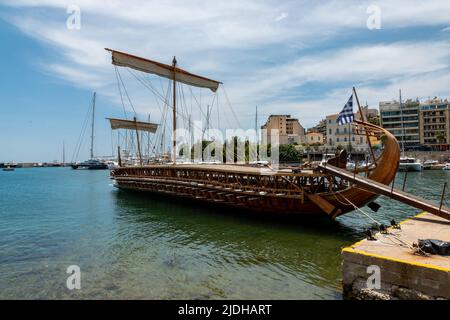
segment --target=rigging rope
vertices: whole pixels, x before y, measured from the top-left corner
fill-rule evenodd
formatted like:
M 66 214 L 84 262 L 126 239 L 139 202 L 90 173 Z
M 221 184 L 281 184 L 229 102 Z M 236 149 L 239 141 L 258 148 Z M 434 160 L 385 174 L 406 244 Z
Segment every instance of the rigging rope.
M 117 82 L 118 89 L 120 96 L 122 106 L 124 114 L 125 119 L 127 119 L 127 115 L 125 106 L 124 102 L 121 88 L 119 78 L 118 71 L 119 73 L 117 66 L 113 66 L 115 67 L 116 82 Z
M 136 112 L 132 102 L 129 96 L 128 92 L 121 76 L 120 71 L 117 72 L 119 73 L 117 73 L 124 90 L 124 91 L 126 95 L 130 105 L 133 110 L 135 116 L 136 116 Z

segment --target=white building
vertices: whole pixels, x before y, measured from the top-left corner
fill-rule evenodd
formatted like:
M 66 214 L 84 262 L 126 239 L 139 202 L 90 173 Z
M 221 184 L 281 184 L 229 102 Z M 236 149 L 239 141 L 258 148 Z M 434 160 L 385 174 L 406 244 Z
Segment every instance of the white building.
M 366 136 L 364 135 L 358 135 L 354 134 L 354 130 L 355 124 L 351 124 L 339 125 L 337 121 L 339 115 L 335 114 L 326 116 L 327 132 L 327 136 L 326 147 L 331 149 L 335 149 L 339 146 L 347 150 L 350 144 L 352 151 L 364 152 L 369 149 Z M 360 118 L 359 113 L 355 113 L 355 119 L 359 120 Z

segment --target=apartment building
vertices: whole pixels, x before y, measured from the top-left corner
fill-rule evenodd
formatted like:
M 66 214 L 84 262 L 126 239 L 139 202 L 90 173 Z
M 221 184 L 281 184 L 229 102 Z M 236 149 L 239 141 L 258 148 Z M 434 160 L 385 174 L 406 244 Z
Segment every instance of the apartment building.
M 408 100 L 400 105 L 399 101 L 392 101 L 380 102 L 379 106 L 380 108 L 380 122 L 381 126 L 389 131 L 394 135 L 405 150 L 418 147 L 420 146 L 420 125 L 419 121 L 420 105 L 419 100 Z
M 300 123 L 298 119 L 293 118 L 289 115 L 270 115 L 266 123 L 261 127 L 263 133 L 262 139 L 264 144 L 271 140 L 272 130 L 279 130 L 279 144 L 292 144 L 296 143 L 301 144 L 304 139 L 305 134 L 305 130 Z
M 337 120 L 339 115 L 336 114 L 326 116 L 327 126 L 327 137 L 326 146 L 333 149 L 338 147 L 347 148 L 350 146 L 353 151 L 364 152 L 369 148 L 366 137 L 365 135 L 358 135 L 354 134 L 353 124 L 339 125 Z M 355 113 L 355 119 L 359 120 L 361 118 L 359 113 Z
M 437 151 L 449 150 L 450 142 L 450 109 L 448 100 L 434 99 L 420 104 L 419 120 L 420 124 L 420 143 L 425 146 Z

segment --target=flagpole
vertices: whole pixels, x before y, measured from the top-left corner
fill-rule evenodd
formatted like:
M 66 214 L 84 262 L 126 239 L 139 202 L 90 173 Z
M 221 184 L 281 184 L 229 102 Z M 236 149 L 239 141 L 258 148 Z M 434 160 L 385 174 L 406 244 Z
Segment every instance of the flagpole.
M 376 160 L 372 146 L 370 139 L 370 137 L 367 130 L 364 128 L 365 133 L 368 145 L 369 145 L 369 150 L 371 154 L 373 161 L 373 162 L 375 166 L 377 165 Z M 355 87 L 353 87 L 353 90 L 357 103 L 361 119 L 362 122 L 365 122 L 365 118 L 361 108 L 359 100 Z

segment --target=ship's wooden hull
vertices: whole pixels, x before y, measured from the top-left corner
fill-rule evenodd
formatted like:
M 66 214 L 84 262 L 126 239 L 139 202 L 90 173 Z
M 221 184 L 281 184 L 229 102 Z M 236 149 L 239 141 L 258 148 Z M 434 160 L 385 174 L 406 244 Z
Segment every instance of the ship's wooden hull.
M 216 203 L 227 206 L 254 211 L 279 214 L 302 215 L 327 215 L 315 202 L 305 198 L 303 200 L 301 196 L 267 195 L 246 192 L 241 189 L 224 190 L 213 186 L 195 186 L 181 182 L 165 181 L 135 177 L 128 177 L 126 178 L 116 178 L 116 187 L 126 190 L 149 192 L 156 194 L 164 194 L 173 196 L 193 199 L 202 202 Z M 345 199 L 349 200 L 359 208 L 374 200 L 378 195 L 357 189 L 350 188 L 336 194 L 320 195 L 330 203 L 342 211 L 339 215 L 347 213 L 354 210 L 353 206 L 349 204 L 345 204 Z
M 323 173 L 318 170 L 305 170 L 299 173 L 293 173 L 240 165 L 148 165 L 150 166 L 124 167 L 113 170 L 110 175 L 115 182 L 115 186 L 121 189 L 151 192 L 158 194 L 165 194 L 193 199 L 205 202 L 219 203 L 223 205 L 261 212 L 295 215 L 327 215 L 333 218 L 354 210 L 358 207 L 362 207 L 375 199 L 378 195 L 358 188 L 332 175 Z M 371 180 L 388 185 L 394 178 L 397 171 L 400 154 L 400 148 L 394 135 L 374 125 L 372 129 L 382 130 L 384 137 L 384 152 L 377 161 L 377 166 L 368 173 Z

